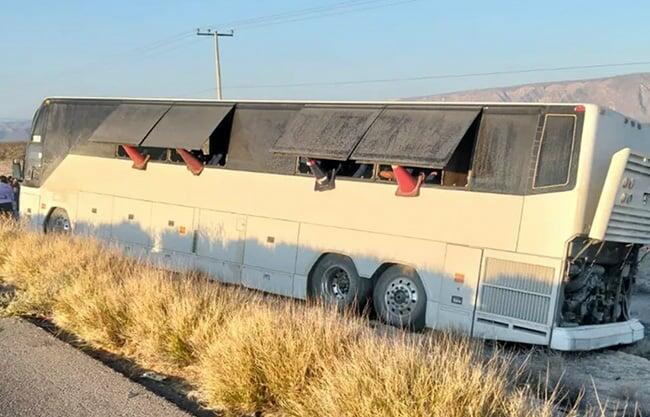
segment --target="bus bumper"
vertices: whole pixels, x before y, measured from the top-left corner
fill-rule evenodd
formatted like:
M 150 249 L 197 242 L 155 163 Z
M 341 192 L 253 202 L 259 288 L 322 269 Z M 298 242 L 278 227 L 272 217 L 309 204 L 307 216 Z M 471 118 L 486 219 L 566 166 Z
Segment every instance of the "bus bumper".
M 563 351 L 584 351 L 597 349 L 624 344 L 631 344 L 644 338 L 644 326 L 636 319 L 626 321 L 608 324 L 580 326 L 571 328 L 554 327 L 550 345 L 552 349 Z

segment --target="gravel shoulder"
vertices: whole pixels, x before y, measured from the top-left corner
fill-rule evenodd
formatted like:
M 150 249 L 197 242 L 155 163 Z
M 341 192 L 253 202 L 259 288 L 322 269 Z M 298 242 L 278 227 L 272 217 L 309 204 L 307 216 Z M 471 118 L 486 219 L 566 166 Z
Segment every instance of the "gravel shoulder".
M 21 319 L 0 319 L 0 417 L 46 416 L 61 417 L 91 416 L 95 417 L 132 416 L 189 417 L 190 415 L 164 399 L 159 397 L 99 362 L 34 325 Z

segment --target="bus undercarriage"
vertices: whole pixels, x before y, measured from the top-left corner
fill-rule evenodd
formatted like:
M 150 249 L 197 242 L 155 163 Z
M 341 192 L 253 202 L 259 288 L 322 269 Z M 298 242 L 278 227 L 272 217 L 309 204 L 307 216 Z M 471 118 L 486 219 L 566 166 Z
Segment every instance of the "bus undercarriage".
M 639 249 L 641 245 L 610 242 L 600 242 L 596 243 L 582 238 L 577 238 L 570 244 L 567 270 L 565 275 L 559 324 L 563 327 L 571 327 L 583 325 L 603 324 L 619 322 L 630 320 L 629 309 L 631 290 L 637 270 Z

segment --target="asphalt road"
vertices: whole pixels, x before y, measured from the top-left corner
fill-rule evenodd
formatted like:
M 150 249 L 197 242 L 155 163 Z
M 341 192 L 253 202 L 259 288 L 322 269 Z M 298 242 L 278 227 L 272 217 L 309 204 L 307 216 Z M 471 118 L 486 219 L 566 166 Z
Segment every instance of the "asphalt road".
M 185 417 L 191 416 L 169 402 L 156 395 L 92 358 L 54 337 L 41 328 L 20 319 L 0 319 L 0 417 L 75 417 L 79 416 L 106 417 L 128 416 Z

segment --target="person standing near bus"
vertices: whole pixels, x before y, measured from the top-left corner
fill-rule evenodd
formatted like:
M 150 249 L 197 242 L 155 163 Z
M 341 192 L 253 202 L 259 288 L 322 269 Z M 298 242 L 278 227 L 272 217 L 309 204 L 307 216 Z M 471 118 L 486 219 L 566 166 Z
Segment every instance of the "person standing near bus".
M 0 214 L 5 215 L 12 215 L 14 211 L 14 188 L 10 185 L 6 176 L 2 175 L 0 178 Z

